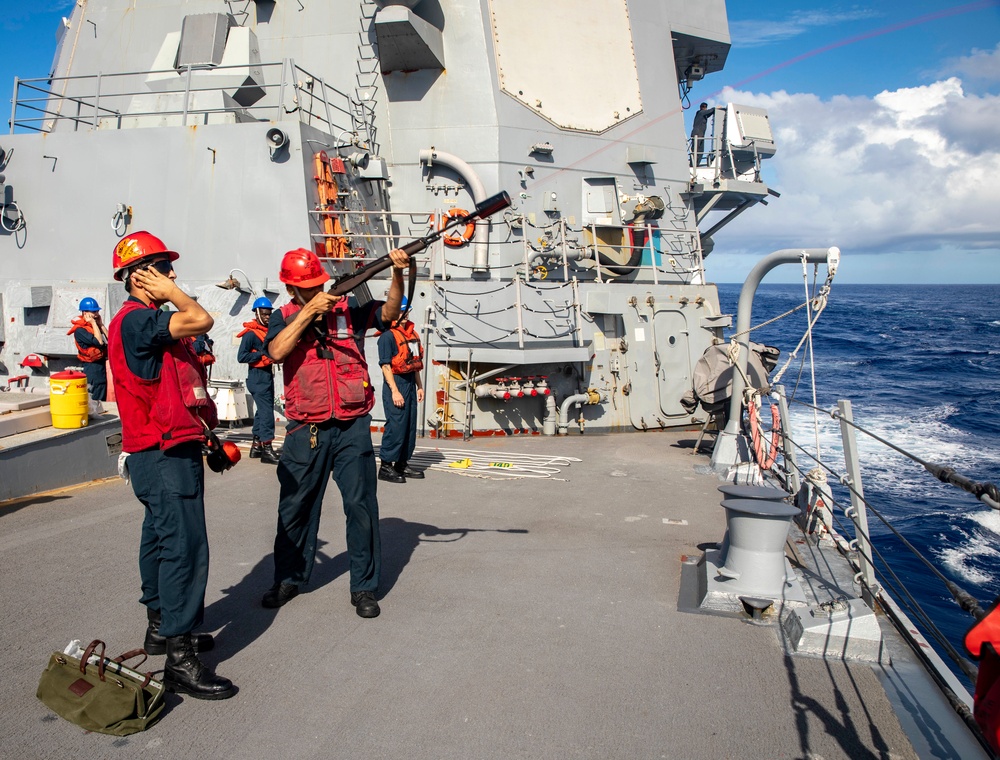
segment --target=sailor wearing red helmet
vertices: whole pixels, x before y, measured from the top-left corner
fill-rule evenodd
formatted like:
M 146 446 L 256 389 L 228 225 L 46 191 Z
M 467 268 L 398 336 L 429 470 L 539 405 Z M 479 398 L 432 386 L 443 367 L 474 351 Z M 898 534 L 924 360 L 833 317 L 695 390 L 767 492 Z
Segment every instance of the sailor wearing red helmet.
M 109 325 L 109 357 L 122 426 L 123 450 L 128 453 L 128 471 L 134 492 L 145 508 L 139 556 L 142 595 L 139 601 L 147 607 L 148 628 L 143 648 L 150 654 L 167 654 L 163 680 L 168 689 L 203 699 L 225 699 L 236 693 L 232 682 L 213 673 L 196 655 L 215 646 L 211 635 L 191 633 L 202 622 L 209 561 L 204 509 L 204 467 L 202 451 L 206 430 L 218 424 L 215 407 L 207 393 L 205 370 L 191 347 L 193 336 L 205 333 L 213 326 L 213 319 L 196 301 L 178 289 L 172 263 L 180 257 L 149 232 L 135 232 L 121 239 L 113 251 L 114 278 L 123 282 L 129 297 Z M 168 302 L 177 310 L 168 312 L 158 308 Z
M 309 580 L 315 558 L 322 501 L 331 473 L 340 491 L 346 518 L 346 537 L 349 560 L 351 602 L 359 616 L 372 619 L 381 613 L 376 599 L 380 569 L 380 545 L 376 469 L 370 426 L 374 394 L 363 350 L 363 337 L 370 328 L 385 330 L 398 317 L 403 294 L 402 270 L 409 265 L 409 256 L 400 249 L 391 250 L 392 278 L 385 302 L 374 300 L 363 306 L 350 307 L 346 298 L 325 293 L 322 286 L 329 278 L 315 252 L 299 248 L 284 254 L 279 275 L 293 301 L 272 313 L 264 348 L 274 362 L 283 363 L 283 370 L 288 427 L 277 472 L 280 485 L 277 531 L 274 548 L 274 584 L 261 600 L 264 607 L 277 608 L 290 601 Z

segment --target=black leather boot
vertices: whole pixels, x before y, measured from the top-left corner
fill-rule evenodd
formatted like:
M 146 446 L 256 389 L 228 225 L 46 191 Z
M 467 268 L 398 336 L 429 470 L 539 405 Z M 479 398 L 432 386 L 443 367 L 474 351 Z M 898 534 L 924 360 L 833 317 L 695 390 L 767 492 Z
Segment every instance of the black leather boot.
M 163 682 L 168 691 L 187 694 L 195 698 L 211 700 L 226 699 L 235 695 L 235 688 L 231 681 L 217 675 L 197 658 L 193 645 L 191 633 L 166 638 L 167 655 L 164 672 Z
M 261 443 L 261 452 L 259 455 L 261 462 L 267 464 L 277 464 L 279 461 L 279 455 L 272 449 L 272 443 L 270 441 Z
M 262 456 L 263 447 L 260 439 L 256 436 L 254 436 L 252 442 L 249 453 L 249 458 L 261 458 Z
M 396 471 L 392 464 L 384 461 L 379 468 L 377 476 L 378 480 L 395 483 L 405 483 L 406 479 L 403 475 Z
M 425 475 L 423 471 L 415 469 L 409 466 L 407 462 L 396 462 L 394 466 L 395 471 L 407 478 L 420 479 L 424 479 Z
M 148 624 L 143 649 L 150 655 L 162 655 L 166 653 L 166 638 L 159 634 L 159 629 L 161 622 L 161 612 L 147 607 L 147 614 Z M 214 648 L 214 638 L 209 634 L 201 633 L 192 635 L 192 641 L 196 652 L 205 652 Z

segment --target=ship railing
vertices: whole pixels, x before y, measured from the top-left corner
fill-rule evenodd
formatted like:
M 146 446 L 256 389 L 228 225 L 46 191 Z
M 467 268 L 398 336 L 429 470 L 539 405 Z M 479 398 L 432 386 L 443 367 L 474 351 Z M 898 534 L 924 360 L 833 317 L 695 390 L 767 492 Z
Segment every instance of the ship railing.
M 958 473 L 953 468 L 925 461 L 855 422 L 850 400 L 839 400 L 835 409 L 825 409 L 790 396 L 783 385 L 771 388 L 771 396 L 779 410 L 782 457 L 775 466 L 776 474 L 790 493 L 797 494 L 801 504 L 808 507 L 805 517 L 807 531 L 817 535 L 829 534 L 857 571 L 853 581 L 861 587 L 863 599 L 874 608 L 876 602 L 885 611 L 916 654 L 936 677 L 940 687 L 958 713 L 973 729 L 977 731 L 971 711 L 972 701 L 966 686 L 945 663 L 924 637 L 929 637 L 954 663 L 956 668 L 975 685 L 979 669 L 953 645 L 910 591 L 873 540 L 868 517 L 873 516 L 946 588 L 960 608 L 978 622 L 987 614 L 977 599 L 949 578 L 913 545 L 865 494 L 857 438 L 860 434 L 911 460 L 939 480 L 962 489 L 993 509 L 1000 509 L 1000 492 L 995 484 L 980 482 Z M 820 414 L 839 422 L 843 456 L 842 467 L 824 460 L 820 452 L 818 427 Z M 789 408 L 791 403 L 812 411 L 817 428 L 814 452 L 794 439 Z M 751 449 L 759 464 L 763 446 L 752 445 Z M 810 461 L 807 467 L 799 464 L 800 455 Z
M 519 219 L 521 227 L 520 244 L 510 234 L 516 226 L 505 220 L 510 232 L 501 245 L 521 245 L 521 262 L 513 266 L 520 269 L 524 281 L 553 278 L 568 282 L 581 277 L 603 283 L 636 273 L 654 284 L 703 281 L 703 260 L 698 230 L 660 228 L 647 224 L 640 227 L 599 225 L 573 228 L 563 218 L 535 230 L 551 230 L 550 234 L 540 236 L 544 243 L 532 240 L 523 220 Z M 391 247 L 407 241 L 390 230 L 390 220 L 408 219 L 408 236 L 415 238 L 432 231 L 446 216 L 447 209 L 408 211 L 337 209 L 312 209 L 311 214 L 316 217 L 340 217 L 343 233 L 312 232 L 313 241 L 321 242 L 341 237 L 350 241 L 350 248 L 365 248 L 364 241 L 383 240 Z M 431 246 L 428 265 L 432 276 L 445 276 L 449 270 L 473 270 L 473 262 L 463 263 L 459 255 L 447 257 L 448 247 L 439 241 Z M 644 232 L 642 244 L 621 243 L 581 243 L 576 236 L 585 231 L 597 242 L 599 231 L 610 230 L 619 233 L 626 241 L 629 229 L 640 229 Z M 344 218 L 352 216 L 380 218 L 385 232 L 354 231 Z M 612 252 L 625 263 L 602 263 L 599 253 Z M 351 261 L 366 262 L 378 256 L 351 256 Z M 640 254 L 639 263 L 628 265 L 634 254 Z M 571 266 L 571 262 L 588 262 L 588 267 Z M 660 247 L 657 247 L 654 232 L 659 232 Z M 551 270 L 543 262 L 555 265 Z
M 207 69 L 194 68 L 103 73 L 87 75 L 26 79 L 15 78 L 9 130 L 50 133 L 61 123 L 71 123 L 74 130 L 121 129 L 125 120 L 153 117 L 180 117 L 179 124 L 208 123 L 217 115 L 230 115 L 262 122 L 287 120 L 292 117 L 333 135 L 355 134 L 360 142 L 372 147 L 374 112 L 369 104 L 360 103 L 289 59 L 280 62 L 211 67 L 211 74 L 242 73 L 258 68 L 262 73 L 260 85 L 249 81 L 241 86 L 207 82 L 199 74 Z M 207 106 L 198 102 L 198 95 L 206 93 L 246 94 L 249 101 L 255 88 L 263 92 L 263 97 L 248 105 Z M 141 96 L 152 98 L 161 95 L 182 95 L 180 103 L 166 108 L 128 110 L 132 99 Z M 155 75 L 176 77 L 168 84 L 160 79 L 155 90 L 146 85 L 147 78 Z
M 747 171 L 737 175 L 736 171 L 737 161 L 730 142 L 724 138 L 709 137 L 697 138 L 702 147 L 700 151 L 696 150 L 695 137 L 690 137 L 688 141 L 689 166 L 691 167 L 693 177 L 711 181 L 726 180 L 746 180 Z M 758 151 L 756 141 L 751 140 L 742 150 L 746 151 L 749 147 L 753 155 L 751 182 L 761 182 L 761 157 Z

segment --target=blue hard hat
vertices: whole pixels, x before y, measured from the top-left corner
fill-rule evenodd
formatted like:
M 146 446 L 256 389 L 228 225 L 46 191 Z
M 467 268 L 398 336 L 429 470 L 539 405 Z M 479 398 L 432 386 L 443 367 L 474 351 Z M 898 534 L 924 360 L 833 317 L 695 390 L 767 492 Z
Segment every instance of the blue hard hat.
M 401 311 L 405 311 L 407 309 L 408 305 L 408 300 L 407 296 L 404 295 L 401 302 L 401 308 L 400 306 Z
M 100 312 L 100 307 L 97 301 L 91 297 L 85 297 L 80 301 L 79 308 L 80 312 Z
M 268 298 L 264 297 L 258 297 L 254 302 L 252 308 L 255 310 L 263 308 L 264 309 L 273 309 L 272 302 Z

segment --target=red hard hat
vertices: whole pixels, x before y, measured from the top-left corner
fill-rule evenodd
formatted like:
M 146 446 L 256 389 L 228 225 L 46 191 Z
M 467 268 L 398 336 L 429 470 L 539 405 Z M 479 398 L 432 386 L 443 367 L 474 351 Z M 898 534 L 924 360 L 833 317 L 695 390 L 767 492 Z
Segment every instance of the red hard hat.
M 317 286 L 329 280 L 330 276 L 323 267 L 317 255 L 313 251 L 302 248 L 286 252 L 282 260 L 279 275 L 280 281 L 286 284 L 299 287 L 309 288 Z
M 121 239 L 114 248 L 113 257 L 114 279 L 122 280 L 123 270 L 143 259 L 155 255 L 168 254 L 170 262 L 179 259 L 179 254 L 166 248 L 165 244 L 157 237 L 145 231 L 139 231 L 130 234 Z

